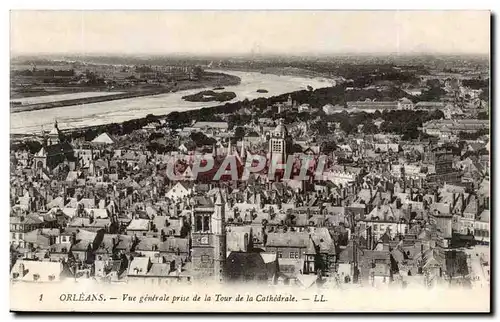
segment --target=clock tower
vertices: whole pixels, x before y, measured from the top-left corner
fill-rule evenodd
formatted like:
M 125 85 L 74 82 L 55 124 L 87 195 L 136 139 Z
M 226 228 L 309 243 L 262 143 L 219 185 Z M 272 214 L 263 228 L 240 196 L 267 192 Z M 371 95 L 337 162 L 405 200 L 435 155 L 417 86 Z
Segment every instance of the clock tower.
M 218 192 L 215 199 L 215 203 L 213 206 L 205 205 L 194 206 L 193 212 L 192 247 L 192 260 L 194 269 L 197 271 L 199 277 L 203 280 L 213 279 L 218 282 L 223 282 L 225 274 L 226 244 L 225 217 L 225 206 L 220 192 Z

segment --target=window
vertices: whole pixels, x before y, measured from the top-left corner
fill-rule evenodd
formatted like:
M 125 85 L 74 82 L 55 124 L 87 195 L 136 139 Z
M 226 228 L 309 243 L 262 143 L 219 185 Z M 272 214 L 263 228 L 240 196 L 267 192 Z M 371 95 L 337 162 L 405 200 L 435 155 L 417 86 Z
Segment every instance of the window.
M 210 217 L 208 216 L 204 216 L 203 219 L 203 231 L 209 231 L 210 229 L 209 225 L 210 223 Z
M 196 222 L 195 229 L 197 231 L 201 231 L 202 229 L 202 220 L 201 216 L 197 216 L 196 218 Z
M 276 253 L 278 254 L 278 258 L 282 258 L 282 253 L 283 252 L 279 251 Z
M 12 239 L 16 239 L 16 234 L 14 233 L 12 233 Z
M 210 259 L 208 255 L 202 255 L 201 258 L 201 262 L 203 263 L 207 263 L 211 260 Z

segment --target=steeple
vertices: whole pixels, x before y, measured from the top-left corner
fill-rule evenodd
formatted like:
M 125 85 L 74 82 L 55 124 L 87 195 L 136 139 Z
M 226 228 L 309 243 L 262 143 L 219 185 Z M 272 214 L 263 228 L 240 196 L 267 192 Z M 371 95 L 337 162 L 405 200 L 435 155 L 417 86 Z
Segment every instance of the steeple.
M 49 145 L 54 145 L 60 143 L 60 136 L 61 134 L 59 129 L 58 126 L 57 120 L 55 120 L 53 129 L 49 132 L 48 136 L 49 140 Z
M 223 205 L 223 200 L 222 195 L 220 191 L 220 189 L 219 189 L 216 194 L 215 202 L 215 206 Z

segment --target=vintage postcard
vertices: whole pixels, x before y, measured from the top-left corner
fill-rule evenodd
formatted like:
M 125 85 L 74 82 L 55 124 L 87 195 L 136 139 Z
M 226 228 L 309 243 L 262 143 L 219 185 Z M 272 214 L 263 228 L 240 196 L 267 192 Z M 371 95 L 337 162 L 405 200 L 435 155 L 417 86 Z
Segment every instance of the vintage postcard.
M 12 311 L 146 312 L 490 312 L 490 11 L 20 11 L 10 12 L 10 307 Z

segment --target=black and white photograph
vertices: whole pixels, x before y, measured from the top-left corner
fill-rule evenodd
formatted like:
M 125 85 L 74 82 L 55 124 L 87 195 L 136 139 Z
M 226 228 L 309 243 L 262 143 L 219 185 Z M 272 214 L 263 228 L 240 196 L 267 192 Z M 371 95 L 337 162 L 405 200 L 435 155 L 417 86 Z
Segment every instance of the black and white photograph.
M 490 233 L 490 101 L 490 10 L 376 10 L 126 10 L 10 10 L 10 99 L 9 266 L 10 310 L 16 312 L 400 312 L 490 312 Z

